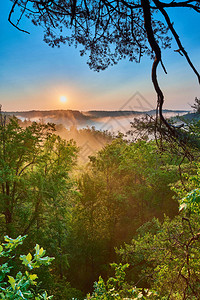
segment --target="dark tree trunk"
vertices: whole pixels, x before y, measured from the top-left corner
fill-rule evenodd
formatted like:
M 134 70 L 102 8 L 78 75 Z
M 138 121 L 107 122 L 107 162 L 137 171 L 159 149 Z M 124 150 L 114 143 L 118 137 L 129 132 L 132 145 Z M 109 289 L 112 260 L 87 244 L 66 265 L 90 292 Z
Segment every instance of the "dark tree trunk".
M 155 90 L 157 94 L 157 105 L 161 122 L 163 122 L 174 136 L 175 132 L 168 123 L 165 119 L 162 113 L 162 109 L 164 101 L 164 96 L 162 91 L 160 88 L 157 77 L 157 68 L 160 62 L 161 63 L 162 63 L 161 54 L 161 50 L 155 38 L 152 26 L 151 12 L 149 0 L 141 0 L 142 8 L 143 8 L 144 20 L 144 25 L 147 35 L 148 40 L 153 52 L 154 52 L 155 56 L 155 58 L 152 67 L 152 80 L 154 87 Z

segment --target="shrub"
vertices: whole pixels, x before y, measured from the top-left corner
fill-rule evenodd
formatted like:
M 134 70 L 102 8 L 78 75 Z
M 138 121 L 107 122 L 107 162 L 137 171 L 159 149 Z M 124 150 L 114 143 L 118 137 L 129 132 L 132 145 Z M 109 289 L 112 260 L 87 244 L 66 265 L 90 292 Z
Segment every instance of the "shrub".
M 23 243 L 26 236 L 18 236 L 15 240 L 5 235 L 4 239 L 5 243 L 0 244 L 0 257 L 2 262 L 3 262 L 0 266 L 0 299 L 13 300 L 30 299 L 39 300 L 44 299 L 42 300 L 52 299 L 53 296 L 48 296 L 46 291 L 37 291 L 38 287 L 37 278 L 38 278 L 36 274 L 32 273 L 33 269 L 37 269 L 44 265 L 44 266 L 48 266 L 54 258 L 51 258 L 47 256 L 44 256 L 46 251 L 41 247 L 37 244 L 34 249 L 34 254 L 29 253 L 26 255 L 20 255 L 19 259 L 21 260 L 22 268 L 25 271 L 18 271 L 17 274 L 11 274 L 16 256 L 16 248 Z

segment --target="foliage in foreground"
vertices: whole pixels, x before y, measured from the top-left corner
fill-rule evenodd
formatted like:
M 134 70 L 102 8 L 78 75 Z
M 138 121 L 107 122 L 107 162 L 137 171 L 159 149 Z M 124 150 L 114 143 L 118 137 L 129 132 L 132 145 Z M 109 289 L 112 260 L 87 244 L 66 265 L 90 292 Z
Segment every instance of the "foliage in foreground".
M 154 223 L 148 224 L 151 231 L 144 233 L 137 238 L 132 240 L 131 244 L 127 245 L 127 244 L 122 248 L 119 251 L 124 261 L 129 262 L 134 273 L 134 269 L 138 269 L 140 274 L 137 280 L 139 286 L 148 286 L 154 289 L 163 297 L 170 297 L 167 299 L 198 299 L 197 295 L 200 295 L 200 286 L 199 281 L 200 267 L 199 263 L 200 257 L 199 246 L 200 248 L 200 237 L 199 228 L 200 222 L 198 216 L 194 216 L 190 219 L 179 216 L 171 220 L 167 217 L 162 225 L 158 220 L 154 220 Z
M 162 224 L 157 220 L 148 223 L 140 230 L 141 234 L 137 239 L 133 239 L 131 244 L 127 244 L 118 251 L 121 255 L 126 264 L 111 264 L 115 269 L 115 277 L 110 277 L 106 282 L 100 277 L 98 282 L 94 283 L 94 291 L 92 295 L 88 294 L 87 299 L 98 300 L 131 299 L 142 299 L 167 300 L 165 299 L 178 300 L 188 299 L 192 300 L 199 299 L 200 289 L 199 277 L 200 273 L 200 254 L 199 250 L 200 246 L 200 234 L 199 229 L 200 221 L 197 215 L 188 220 L 186 217 L 178 216 L 171 221 L 168 217 Z M 136 270 L 140 273 L 137 282 L 132 283 Z M 129 267 L 127 281 L 125 279 L 125 270 Z M 152 229 L 146 232 L 148 227 Z M 131 274 L 133 277 L 131 281 Z
M 188 193 L 183 191 L 179 187 L 179 194 L 186 195 L 180 202 L 181 214 L 171 220 L 167 216 L 162 223 L 155 217 L 152 221 L 145 224 L 139 228 L 137 237 L 132 240 L 131 244 L 126 244 L 117 251 L 122 257 L 122 261 L 127 264 L 112 265 L 115 269 L 115 277 L 109 278 L 106 282 L 100 277 L 98 282 L 94 286 L 94 291 L 92 295 L 88 295 L 88 299 L 98 300 L 127 299 L 147 299 L 164 300 L 168 299 L 175 300 L 192 300 L 199 299 L 200 291 L 200 283 L 199 279 L 200 275 L 200 250 L 200 219 L 199 215 L 200 205 L 198 189 L 197 188 Z M 196 175 L 187 176 L 189 180 L 188 185 L 193 188 L 199 185 L 198 171 Z M 127 280 L 125 282 L 125 269 L 129 267 Z
M 135 287 L 131 287 L 125 280 L 126 273 L 125 270 L 129 267 L 128 263 L 123 265 L 121 264 L 116 264 L 114 263 L 110 266 L 115 269 L 115 276 L 110 278 L 105 282 L 100 275 L 99 280 L 99 281 L 94 283 L 94 291 L 92 295 L 88 294 L 86 299 L 99 300 L 117 300 L 124 299 L 128 300 L 135 299 L 139 299 L 143 300 L 148 299 L 154 299 L 153 297 L 157 295 L 157 293 L 148 289 L 144 289 Z
M 19 236 L 15 239 L 10 238 L 7 236 L 4 237 L 5 243 L 0 245 L 0 257 L 3 262 L 0 266 L 0 299 L 2 300 L 6 299 L 15 300 L 30 299 L 39 300 L 43 299 L 44 300 L 52 299 L 53 296 L 48 296 L 46 291 L 38 291 L 38 285 L 37 278 L 38 278 L 37 274 L 33 274 L 31 270 L 39 268 L 42 266 L 48 266 L 54 258 L 51 258 L 47 256 L 44 256 L 46 251 L 37 244 L 35 247 L 35 252 L 33 256 L 30 252 L 26 255 L 20 255 L 21 264 L 25 266 L 26 271 L 19 271 L 17 274 L 7 275 L 12 273 L 13 266 L 16 259 L 16 248 L 23 243 L 23 241 L 27 236 Z
M 179 211 L 184 210 L 189 214 L 199 214 L 200 212 L 200 163 L 196 162 L 195 162 L 193 167 L 196 171 L 191 174 L 190 175 L 186 172 L 182 174 L 182 181 L 177 182 L 176 184 L 172 186 L 172 189 L 176 192 L 177 196 L 177 198 L 179 201 L 180 206 L 179 207 Z

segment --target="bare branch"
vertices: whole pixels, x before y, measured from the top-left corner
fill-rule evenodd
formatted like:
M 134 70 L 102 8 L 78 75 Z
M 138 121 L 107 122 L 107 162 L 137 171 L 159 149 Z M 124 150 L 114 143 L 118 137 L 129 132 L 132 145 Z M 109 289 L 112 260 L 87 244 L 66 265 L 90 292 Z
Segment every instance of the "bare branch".
M 157 7 L 158 7 L 160 11 L 163 15 L 176 41 L 180 51 L 182 52 L 186 59 L 188 63 L 196 75 L 198 79 L 199 85 L 200 83 L 200 75 L 194 66 L 189 57 L 189 56 L 183 46 L 178 35 L 173 26 L 173 24 L 170 19 L 169 16 L 164 9 L 160 1 L 158 0 L 153 0 Z
M 29 34 L 31 33 L 27 31 L 20 28 L 11 21 L 12 13 L 13 15 L 15 7 L 18 3 L 18 0 L 15 0 L 15 1 L 11 9 L 9 14 L 8 21 L 16 28 L 20 31 L 24 32 L 25 33 Z M 20 18 L 21 20 L 22 15 Z M 25 13 L 25 10 L 24 11 Z

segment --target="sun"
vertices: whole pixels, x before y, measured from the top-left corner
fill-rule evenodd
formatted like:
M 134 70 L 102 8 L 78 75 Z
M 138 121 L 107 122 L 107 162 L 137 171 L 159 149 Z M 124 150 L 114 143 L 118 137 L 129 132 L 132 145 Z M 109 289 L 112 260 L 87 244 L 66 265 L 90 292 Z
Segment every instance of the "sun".
M 60 96 L 60 102 L 62 103 L 66 103 L 67 101 L 67 100 L 66 96 Z

